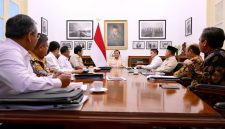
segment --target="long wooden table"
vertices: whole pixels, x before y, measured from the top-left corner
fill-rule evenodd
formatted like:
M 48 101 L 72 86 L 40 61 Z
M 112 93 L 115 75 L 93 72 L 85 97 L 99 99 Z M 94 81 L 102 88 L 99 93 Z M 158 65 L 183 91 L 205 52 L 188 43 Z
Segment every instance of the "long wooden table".
M 124 76 L 128 81 L 103 81 L 104 86 L 109 90 L 105 93 L 91 93 L 87 90 L 85 94 L 89 95 L 89 99 L 85 104 L 81 111 L 67 111 L 63 110 L 57 111 L 48 110 L 46 111 L 0 111 L 0 122 L 4 123 L 41 124 L 47 124 L 64 125 L 65 128 L 118 128 L 150 128 L 153 126 L 192 126 L 225 127 L 225 122 L 224 118 L 190 91 L 175 82 L 161 82 L 147 81 L 146 77 L 142 75 L 133 75 L 132 73 L 128 73 L 126 69 L 112 69 L 111 72 L 105 74 L 104 76 Z M 168 83 L 177 85 L 181 88 L 176 90 L 172 89 L 163 89 L 159 87 L 159 83 Z M 91 88 L 93 82 L 89 81 L 85 81 L 88 85 L 88 89 Z

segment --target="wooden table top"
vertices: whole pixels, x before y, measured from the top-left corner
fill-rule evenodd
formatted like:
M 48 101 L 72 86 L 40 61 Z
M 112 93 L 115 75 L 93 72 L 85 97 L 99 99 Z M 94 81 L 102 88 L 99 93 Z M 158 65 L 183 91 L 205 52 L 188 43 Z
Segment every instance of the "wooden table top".
M 175 124 L 189 125 L 192 123 L 202 125 L 206 123 L 213 125 L 225 125 L 225 120 L 219 114 L 190 91 L 176 82 L 160 82 L 163 83 L 168 83 L 178 85 L 181 89 L 163 89 L 159 86 L 159 82 L 149 81 L 142 74 L 136 75 L 131 74 L 133 73 L 128 73 L 126 69 L 112 69 L 111 72 L 105 74 L 104 76 L 122 76 L 126 78 L 126 81 L 111 81 L 103 80 L 103 86 L 109 90 L 105 93 L 92 93 L 88 90 L 92 88 L 93 83 L 91 82 L 86 83 L 89 89 L 84 93 L 89 96 L 89 100 L 86 102 L 81 111 L 12 111 L 0 111 L 0 122 L 7 122 L 11 123 L 16 122 L 16 123 L 21 122 L 21 123 L 26 122 L 36 123 L 37 121 L 45 123 L 52 123 L 61 122 L 65 123 L 90 122 L 101 122 L 125 123 L 166 124 L 170 123 Z

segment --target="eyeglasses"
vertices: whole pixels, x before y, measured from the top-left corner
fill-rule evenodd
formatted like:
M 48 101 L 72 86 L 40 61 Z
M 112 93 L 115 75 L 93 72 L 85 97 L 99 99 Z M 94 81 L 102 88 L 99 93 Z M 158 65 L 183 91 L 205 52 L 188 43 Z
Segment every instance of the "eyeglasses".
M 37 39 L 41 38 L 40 37 L 40 33 L 37 34 Z

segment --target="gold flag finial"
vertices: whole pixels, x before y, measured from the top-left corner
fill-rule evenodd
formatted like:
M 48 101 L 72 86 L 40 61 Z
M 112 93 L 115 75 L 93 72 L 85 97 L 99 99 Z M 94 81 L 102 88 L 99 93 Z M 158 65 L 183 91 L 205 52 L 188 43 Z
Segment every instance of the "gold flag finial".
M 99 22 L 101 19 L 100 18 L 96 18 L 97 21 Z

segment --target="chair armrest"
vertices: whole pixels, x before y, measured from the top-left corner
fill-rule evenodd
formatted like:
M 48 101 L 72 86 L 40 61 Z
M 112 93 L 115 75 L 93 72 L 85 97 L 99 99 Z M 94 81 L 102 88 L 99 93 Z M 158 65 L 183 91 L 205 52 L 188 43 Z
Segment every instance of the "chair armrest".
M 177 81 L 177 82 L 186 87 L 190 85 L 193 79 L 188 77 L 181 77 L 179 81 Z
M 217 85 L 205 84 L 199 84 L 191 88 L 194 92 L 202 93 L 206 93 L 205 94 L 207 93 L 209 94 L 220 95 L 225 95 L 225 86 L 221 85 Z

